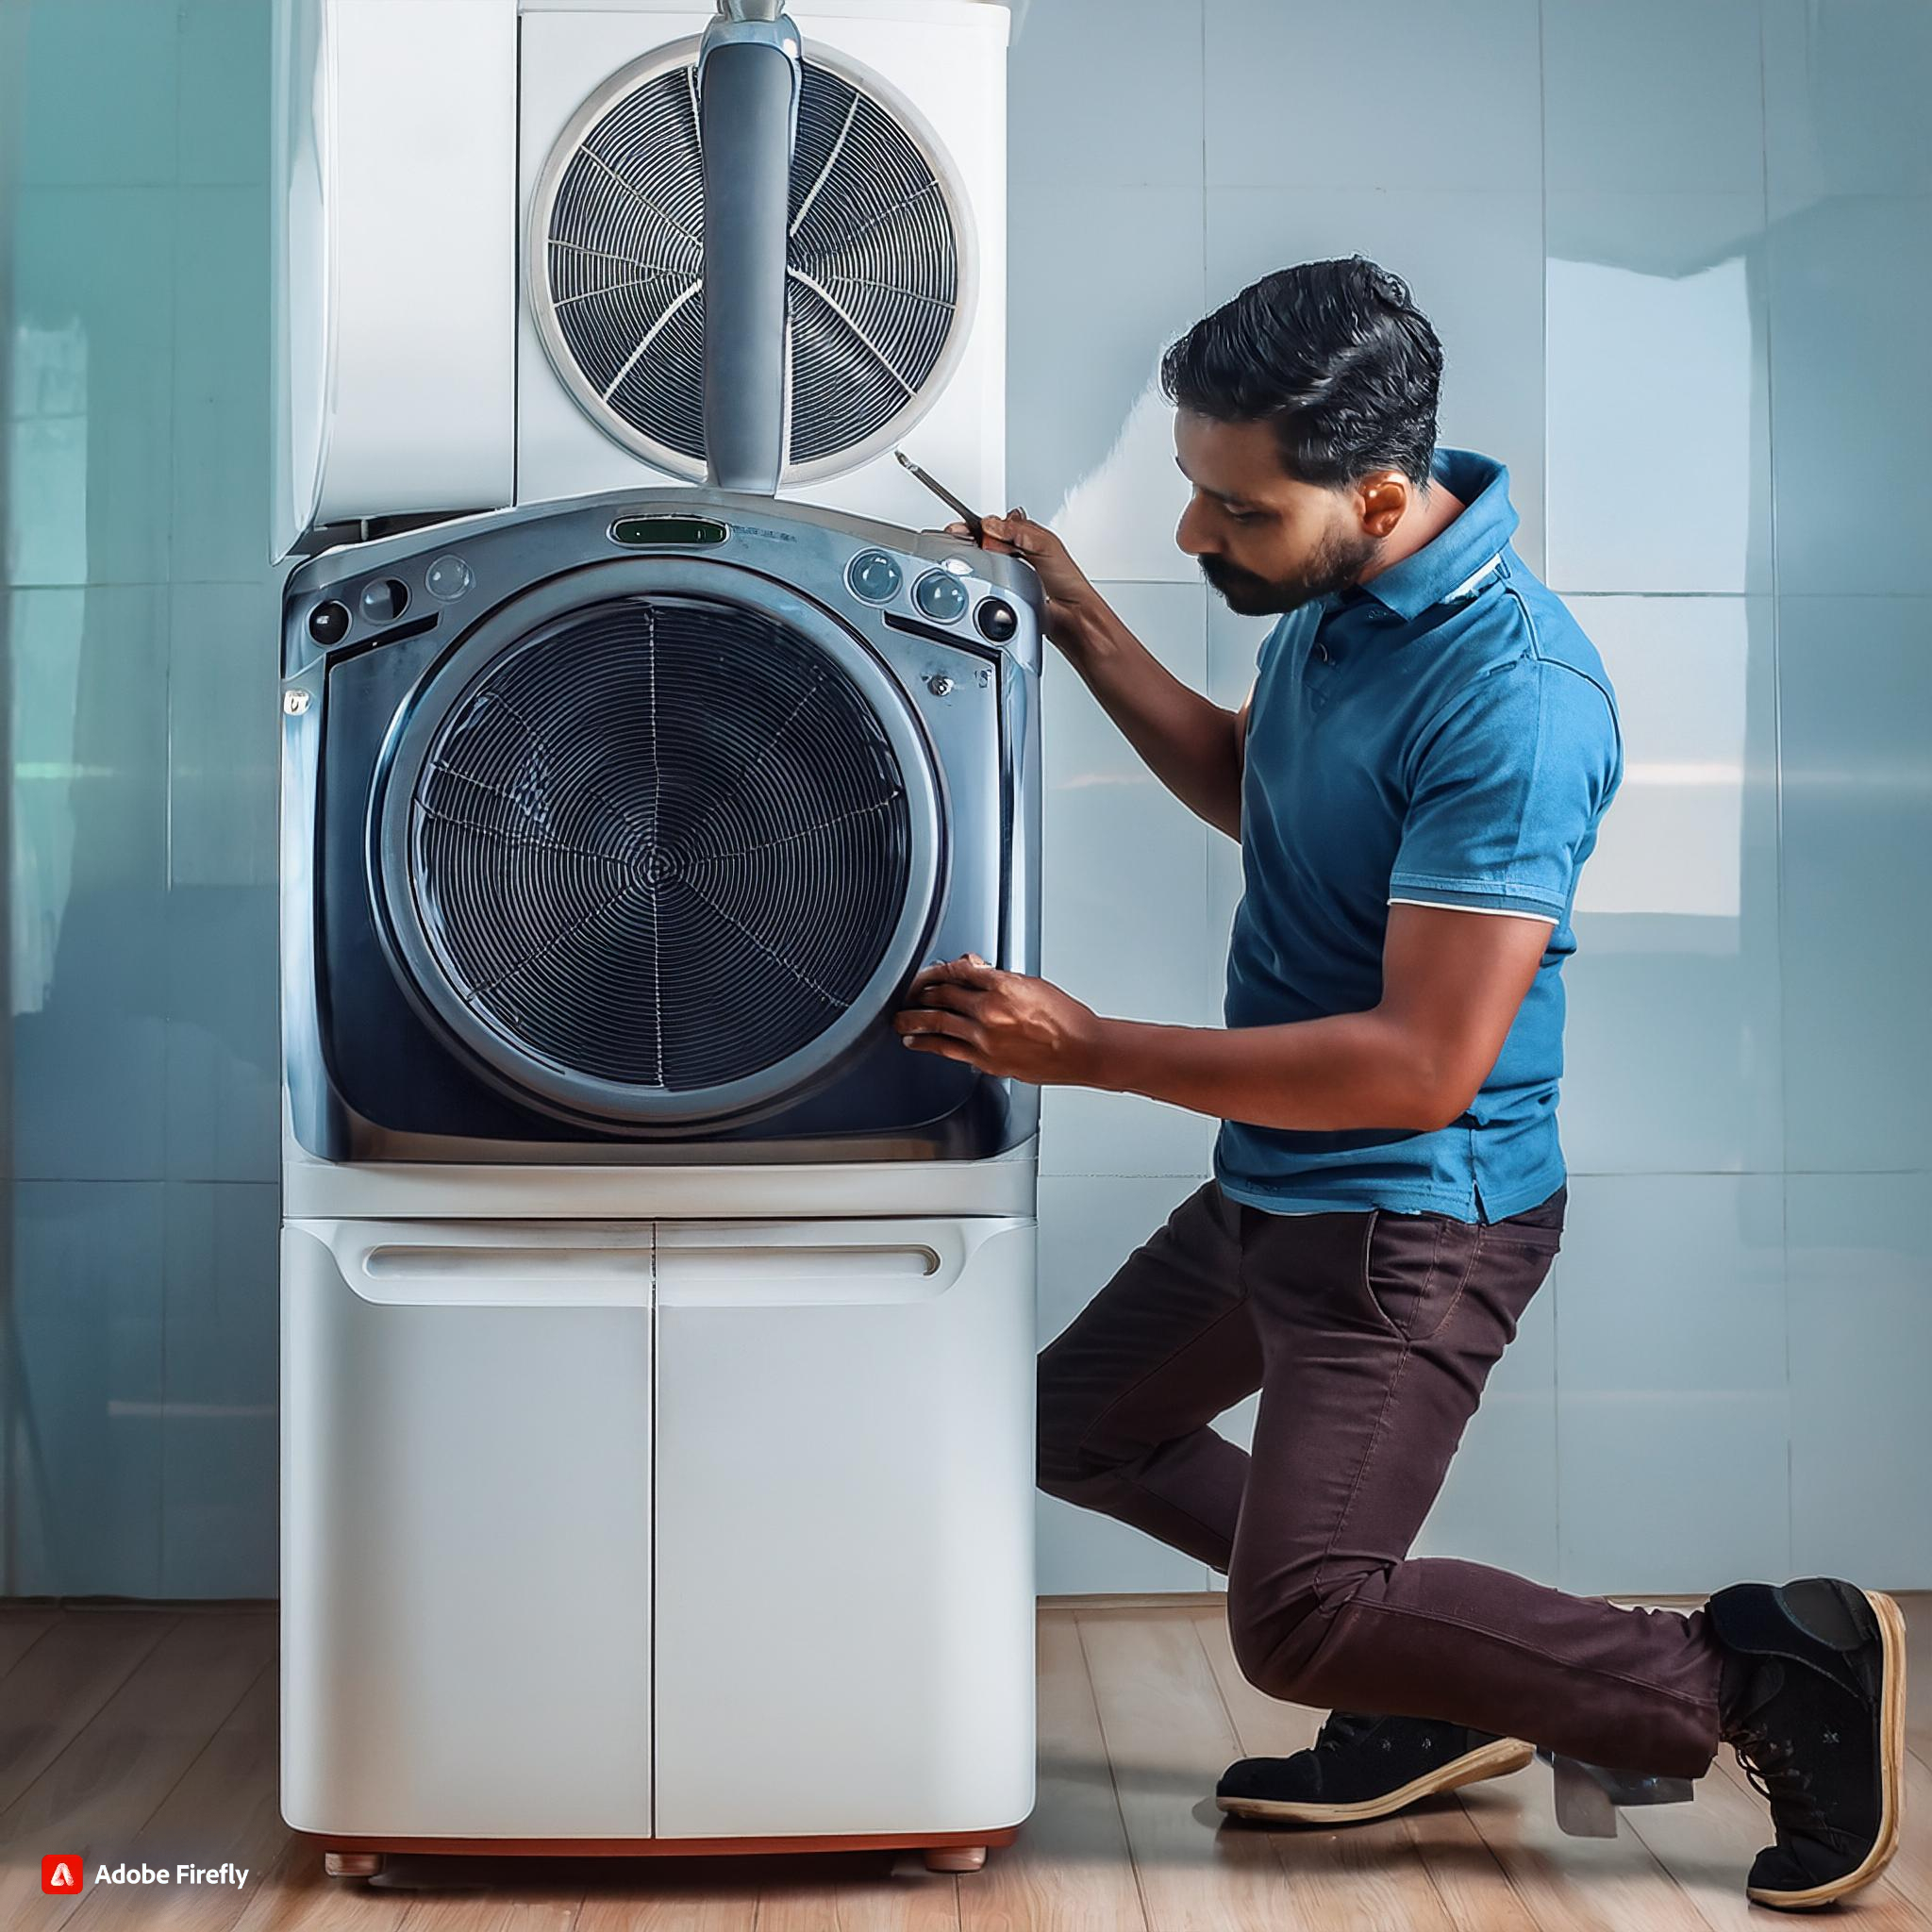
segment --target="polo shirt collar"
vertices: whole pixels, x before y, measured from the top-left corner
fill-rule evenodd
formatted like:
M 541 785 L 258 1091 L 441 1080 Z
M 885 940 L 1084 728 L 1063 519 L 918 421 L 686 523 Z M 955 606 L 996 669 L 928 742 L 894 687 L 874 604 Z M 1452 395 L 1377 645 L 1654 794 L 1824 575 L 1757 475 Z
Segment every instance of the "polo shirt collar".
M 1358 586 L 1362 593 L 1374 598 L 1410 623 L 1476 576 L 1507 547 L 1520 521 L 1509 500 L 1507 468 L 1493 459 L 1470 451 L 1439 448 L 1432 462 L 1432 476 L 1463 502 L 1465 508 L 1424 548 Z

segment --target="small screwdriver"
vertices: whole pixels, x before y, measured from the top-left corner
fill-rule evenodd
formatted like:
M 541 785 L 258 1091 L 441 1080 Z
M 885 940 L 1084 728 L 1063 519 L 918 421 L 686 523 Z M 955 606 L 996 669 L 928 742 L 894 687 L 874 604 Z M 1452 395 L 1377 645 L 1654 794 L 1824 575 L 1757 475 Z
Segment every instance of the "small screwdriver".
M 978 546 L 984 543 L 983 520 L 943 485 L 906 456 L 903 450 L 894 450 L 896 460 L 928 490 L 960 516 L 967 525 L 974 542 Z

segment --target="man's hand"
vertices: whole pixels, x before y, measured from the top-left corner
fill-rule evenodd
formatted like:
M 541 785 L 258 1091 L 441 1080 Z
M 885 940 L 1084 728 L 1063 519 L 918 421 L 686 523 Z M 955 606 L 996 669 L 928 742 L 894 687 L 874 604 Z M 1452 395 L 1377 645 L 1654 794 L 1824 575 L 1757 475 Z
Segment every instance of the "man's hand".
M 968 1063 L 990 1074 L 1038 1084 L 1094 1085 L 1101 1063 L 1104 1023 L 1089 1008 L 1046 981 L 993 968 L 974 954 L 924 969 L 908 988 L 908 1004 L 893 1020 L 905 1046 Z
M 1047 599 L 1042 626 L 1049 640 L 1064 650 L 1076 642 L 1075 625 L 1102 603 L 1097 591 L 1072 558 L 1058 536 L 1016 508 L 1004 517 L 983 517 L 984 548 L 994 553 L 1019 555 L 1030 563 L 1039 575 Z M 970 540 L 968 526 L 956 523 L 947 527 L 947 534 Z

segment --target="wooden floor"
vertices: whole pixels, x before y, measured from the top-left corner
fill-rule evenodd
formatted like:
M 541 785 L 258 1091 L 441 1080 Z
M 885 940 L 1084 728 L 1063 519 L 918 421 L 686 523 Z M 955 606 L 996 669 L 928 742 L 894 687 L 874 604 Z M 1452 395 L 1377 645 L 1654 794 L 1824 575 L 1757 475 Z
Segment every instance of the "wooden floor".
M 437 1889 L 375 1889 L 328 1881 L 277 1817 L 275 1619 L 271 1611 L 0 1608 L 0 1927 L 225 1932 L 346 1927 L 384 1932 L 1244 1932 L 1305 1926 L 1338 1932 L 1685 1932 L 1772 1924 L 1741 1892 L 1749 1857 L 1769 1837 L 1764 1810 L 1725 1752 L 1692 1805 L 1627 1812 L 1616 1840 L 1566 1840 L 1557 1830 L 1543 1765 L 1393 1819 L 1342 1832 L 1274 1833 L 1224 1823 L 1208 1801 L 1216 1775 L 1236 1756 L 1288 1753 L 1311 1740 L 1318 1714 L 1267 1700 L 1239 1676 L 1218 1610 L 1197 1604 L 1175 1607 L 1043 1607 L 1040 1621 L 1040 1802 L 1018 1844 L 970 1877 L 932 1876 L 914 1859 L 861 1855 L 777 1860 L 398 1861 L 396 1874 Z M 1913 1636 L 1912 1749 L 1903 1844 L 1890 1874 L 1841 1915 L 1861 1928 L 1932 1927 L 1932 1598 L 1906 1603 Z M 42 1854 L 80 1853 L 89 1861 L 246 1865 L 246 1888 L 99 1889 L 75 1901 L 40 1892 Z

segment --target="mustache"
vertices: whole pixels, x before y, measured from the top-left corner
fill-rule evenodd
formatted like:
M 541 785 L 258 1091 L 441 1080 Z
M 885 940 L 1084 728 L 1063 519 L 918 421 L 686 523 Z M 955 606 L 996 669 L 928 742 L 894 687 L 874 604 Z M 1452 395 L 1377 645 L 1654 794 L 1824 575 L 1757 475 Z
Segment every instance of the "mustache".
M 1197 559 L 1200 569 L 1211 587 L 1224 594 L 1230 591 L 1263 592 L 1273 588 L 1269 580 L 1220 558 L 1203 557 Z

